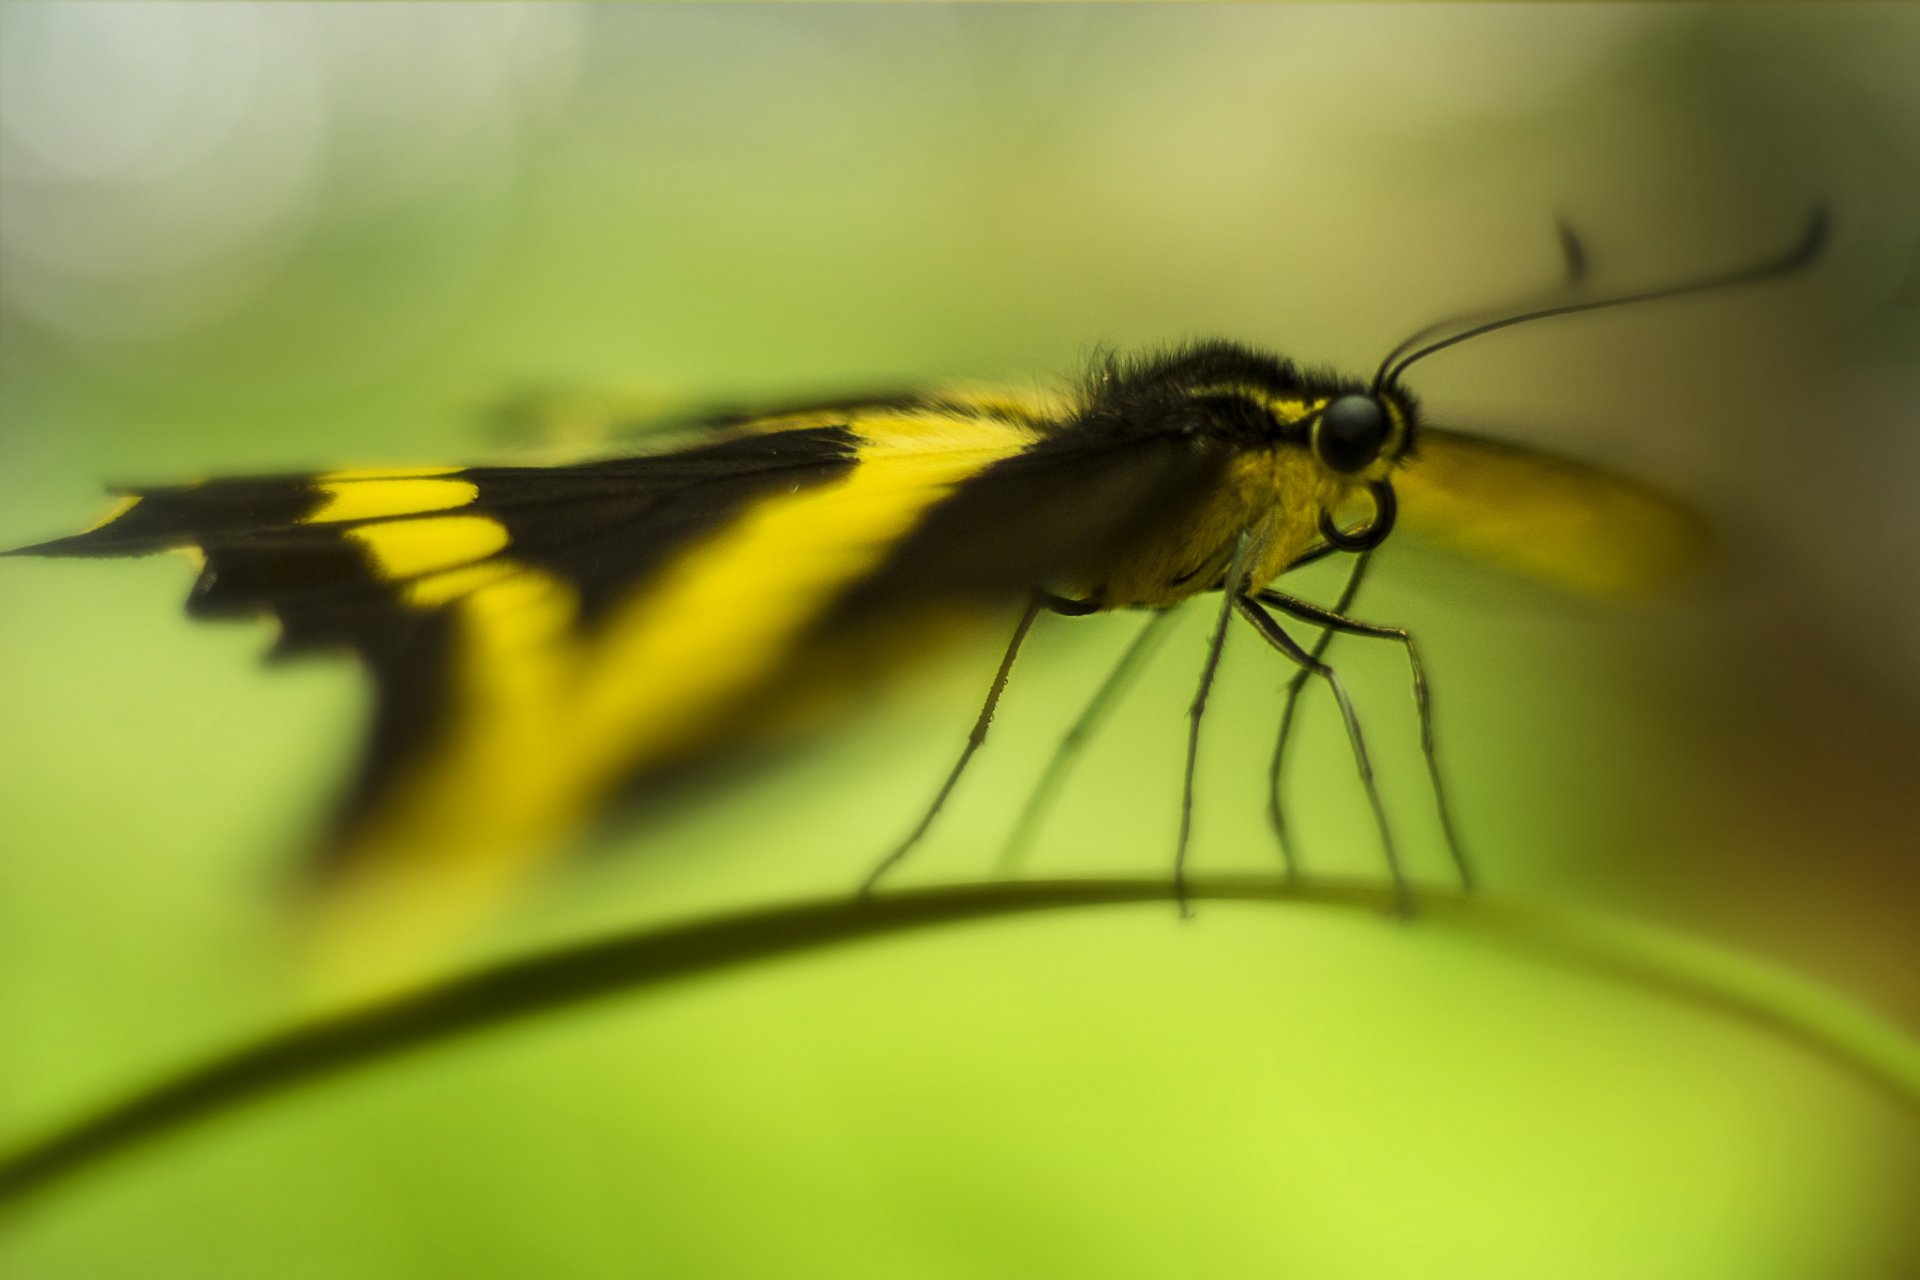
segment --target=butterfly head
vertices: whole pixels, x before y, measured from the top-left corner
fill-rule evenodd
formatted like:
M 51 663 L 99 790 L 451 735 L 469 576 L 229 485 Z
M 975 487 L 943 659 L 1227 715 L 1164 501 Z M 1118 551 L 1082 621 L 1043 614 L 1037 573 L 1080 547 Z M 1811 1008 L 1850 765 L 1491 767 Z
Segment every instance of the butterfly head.
M 1383 477 L 1410 448 L 1417 423 L 1416 403 L 1396 384 L 1370 387 L 1358 382 L 1300 370 L 1282 358 L 1227 342 L 1212 342 L 1130 364 L 1110 361 L 1095 373 L 1094 412 L 1142 429 L 1159 431 L 1171 422 L 1193 438 L 1245 450 L 1298 452 L 1309 455 L 1330 481 L 1365 482 Z
M 1390 474 L 1412 448 L 1418 415 L 1411 399 L 1394 387 L 1373 390 L 1343 389 L 1292 405 L 1276 404 L 1274 409 L 1291 408 L 1293 412 L 1281 436 L 1309 453 L 1320 481 L 1316 488 L 1324 503 L 1317 522 L 1319 535 L 1336 548 L 1351 551 L 1368 550 L 1382 543 L 1393 528 L 1396 505 Z M 1370 520 L 1356 528 L 1343 527 L 1336 517 L 1337 509 L 1362 492 L 1374 508 Z

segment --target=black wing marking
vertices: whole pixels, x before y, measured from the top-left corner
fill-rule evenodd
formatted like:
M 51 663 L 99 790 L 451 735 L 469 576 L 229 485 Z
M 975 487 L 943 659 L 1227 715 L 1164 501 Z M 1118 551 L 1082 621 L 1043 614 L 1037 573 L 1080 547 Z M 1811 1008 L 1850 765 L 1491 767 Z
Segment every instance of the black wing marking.
M 352 473 L 221 480 L 191 486 L 126 491 L 133 504 L 94 529 L 9 554 L 88 557 L 141 555 L 171 549 L 197 549 L 204 561 L 186 605 L 199 618 L 273 616 L 282 628 L 271 657 L 345 649 L 354 652 L 375 680 L 374 711 L 360 765 L 339 812 L 342 831 L 379 804 L 410 763 L 431 750 L 447 719 L 457 629 L 449 609 L 411 603 L 404 591 L 422 575 L 389 575 L 355 529 L 451 516 L 492 520 L 505 532 L 497 548 L 472 563 L 500 556 L 550 574 L 577 592 L 582 622 L 589 625 L 611 601 L 642 586 L 677 553 L 728 522 L 763 494 L 822 483 L 854 466 L 853 437 L 846 428 L 815 428 L 733 438 L 675 453 L 610 459 L 571 467 L 488 467 L 344 478 Z M 472 485 L 473 497 L 458 507 L 320 523 L 333 489 L 341 485 L 422 482 Z
M 927 602 L 974 602 L 1017 598 L 1029 591 L 1067 582 L 1096 582 L 1188 509 L 1215 481 L 1226 456 L 1180 435 L 1064 431 L 986 469 L 935 506 L 874 573 L 848 592 L 825 622 L 831 628 Z

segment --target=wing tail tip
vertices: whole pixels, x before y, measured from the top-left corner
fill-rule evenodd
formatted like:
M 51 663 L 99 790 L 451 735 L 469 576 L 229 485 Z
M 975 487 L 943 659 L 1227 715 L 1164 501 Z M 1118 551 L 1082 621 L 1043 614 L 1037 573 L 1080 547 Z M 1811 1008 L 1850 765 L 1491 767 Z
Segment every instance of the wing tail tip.
M 89 530 L 81 533 L 60 537 L 0 551 L 0 557 L 31 557 L 42 558 L 97 557 L 130 554 L 127 549 L 103 544 L 94 537 L 96 530 Z
M 147 554 L 185 543 L 179 540 L 168 542 L 137 534 L 130 535 L 120 527 L 123 520 L 140 506 L 151 490 L 112 486 L 107 491 L 116 499 L 112 509 L 88 527 L 76 533 L 0 551 L 0 556 L 39 557 L 44 558 L 89 557 L 98 558 Z

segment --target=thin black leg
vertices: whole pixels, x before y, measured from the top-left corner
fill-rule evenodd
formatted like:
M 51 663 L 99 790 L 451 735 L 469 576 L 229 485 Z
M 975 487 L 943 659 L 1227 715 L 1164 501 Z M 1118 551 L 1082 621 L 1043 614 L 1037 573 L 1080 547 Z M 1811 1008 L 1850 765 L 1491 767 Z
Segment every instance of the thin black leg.
M 1288 880 L 1298 878 L 1299 868 L 1287 824 L 1283 795 L 1283 770 L 1297 711 L 1298 700 L 1312 671 L 1302 666 L 1289 682 L 1285 692 L 1283 708 L 1270 769 L 1269 790 L 1269 815 Z M 1335 612 L 1344 613 L 1356 596 L 1374 552 L 1370 550 L 1359 553 L 1334 608 Z M 1316 661 L 1322 660 L 1335 632 L 1333 628 L 1323 628 L 1310 651 L 1310 657 Z
M 1231 601 L 1273 647 L 1311 673 L 1326 680 L 1339 706 L 1365 792 L 1373 810 L 1402 916 L 1413 914 L 1413 897 L 1395 845 L 1378 790 L 1359 721 L 1344 687 L 1331 667 L 1307 653 L 1283 630 L 1278 622 L 1253 598 L 1241 594 Z
M 924 836 L 956 785 L 971 758 L 985 740 L 997 704 L 1005 688 L 1018 653 L 1038 614 L 1048 606 L 1048 597 L 1036 592 L 1031 598 L 1017 625 L 997 671 L 979 715 L 960 755 L 929 807 L 911 833 L 876 866 L 859 888 L 859 897 L 870 895 L 882 877 L 902 860 Z
M 1335 632 L 1398 641 L 1404 648 L 1409 662 L 1422 747 L 1440 824 L 1463 889 L 1472 890 L 1476 881 L 1457 833 L 1448 794 L 1438 763 L 1433 726 L 1430 689 L 1417 648 L 1408 630 L 1365 623 L 1344 616 L 1345 598 L 1332 611 L 1277 591 L 1270 590 L 1259 593 L 1259 599 L 1297 618 L 1324 627 L 1323 639 Z
M 1314 545 L 1307 551 L 1290 562 L 1284 571 L 1288 573 L 1321 561 L 1335 554 L 1351 554 L 1330 543 L 1322 541 Z M 1358 532 L 1356 528 L 1348 532 Z
M 1165 624 L 1175 616 L 1173 609 L 1153 611 L 1061 741 L 1028 798 L 1002 850 L 995 872 L 1003 878 L 1014 875 L 1031 839 L 1057 795 L 1079 753 L 1166 634 Z
M 1223 581 L 1222 607 L 1211 636 L 1200 682 L 1189 711 L 1189 729 L 1184 771 L 1182 801 L 1174 871 L 1177 901 L 1183 918 L 1192 915 L 1187 901 L 1185 868 L 1191 832 L 1195 775 L 1200 727 L 1211 686 L 1218 669 L 1227 629 L 1237 598 L 1245 588 L 1245 568 L 1250 540 L 1247 534 L 1241 533 Z

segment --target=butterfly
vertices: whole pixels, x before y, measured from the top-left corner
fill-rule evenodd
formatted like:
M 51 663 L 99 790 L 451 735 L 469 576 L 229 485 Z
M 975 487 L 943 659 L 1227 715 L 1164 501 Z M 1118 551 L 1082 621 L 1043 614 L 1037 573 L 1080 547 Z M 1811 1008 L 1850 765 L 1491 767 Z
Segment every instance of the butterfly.
M 13 554 L 111 557 L 186 550 L 200 563 L 186 606 L 195 618 L 270 617 L 280 628 L 273 655 L 350 651 L 370 675 L 376 697 L 364 751 L 316 862 L 324 882 L 396 927 L 427 916 L 464 917 L 512 891 L 641 783 L 820 719 L 830 691 L 860 690 L 882 668 L 932 649 L 946 632 L 1000 616 L 1014 631 L 968 745 L 920 825 L 872 873 L 869 889 L 914 846 L 984 737 L 1023 640 L 1039 618 L 1139 609 L 1159 616 L 1198 596 L 1219 599 L 1189 729 L 1176 875 L 1184 876 L 1201 716 L 1228 626 L 1243 620 L 1299 671 L 1333 690 L 1404 903 L 1413 901 L 1372 778 L 1360 722 L 1324 650 L 1335 632 L 1406 645 L 1440 802 L 1418 654 L 1406 632 L 1347 615 L 1358 573 L 1335 608 L 1320 606 L 1276 587 L 1289 572 L 1332 555 L 1365 558 L 1397 529 L 1580 593 L 1618 595 L 1657 577 L 1699 545 L 1700 528 L 1682 506 L 1643 484 L 1587 465 L 1431 423 L 1402 378 L 1420 360 L 1505 327 L 1785 275 L 1813 260 L 1827 237 L 1821 211 L 1791 249 L 1742 268 L 1631 293 L 1582 297 L 1579 241 L 1565 236 L 1574 296 L 1550 305 L 1458 318 L 1401 342 L 1367 379 L 1303 369 L 1278 355 L 1223 340 L 1098 360 L 1078 383 L 1059 393 L 933 390 L 809 405 L 703 423 L 670 446 L 562 464 L 331 471 L 134 489 L 94 528 Z M 1312 650 L 1292 638 L 1295 622 L 1321 632 Z

